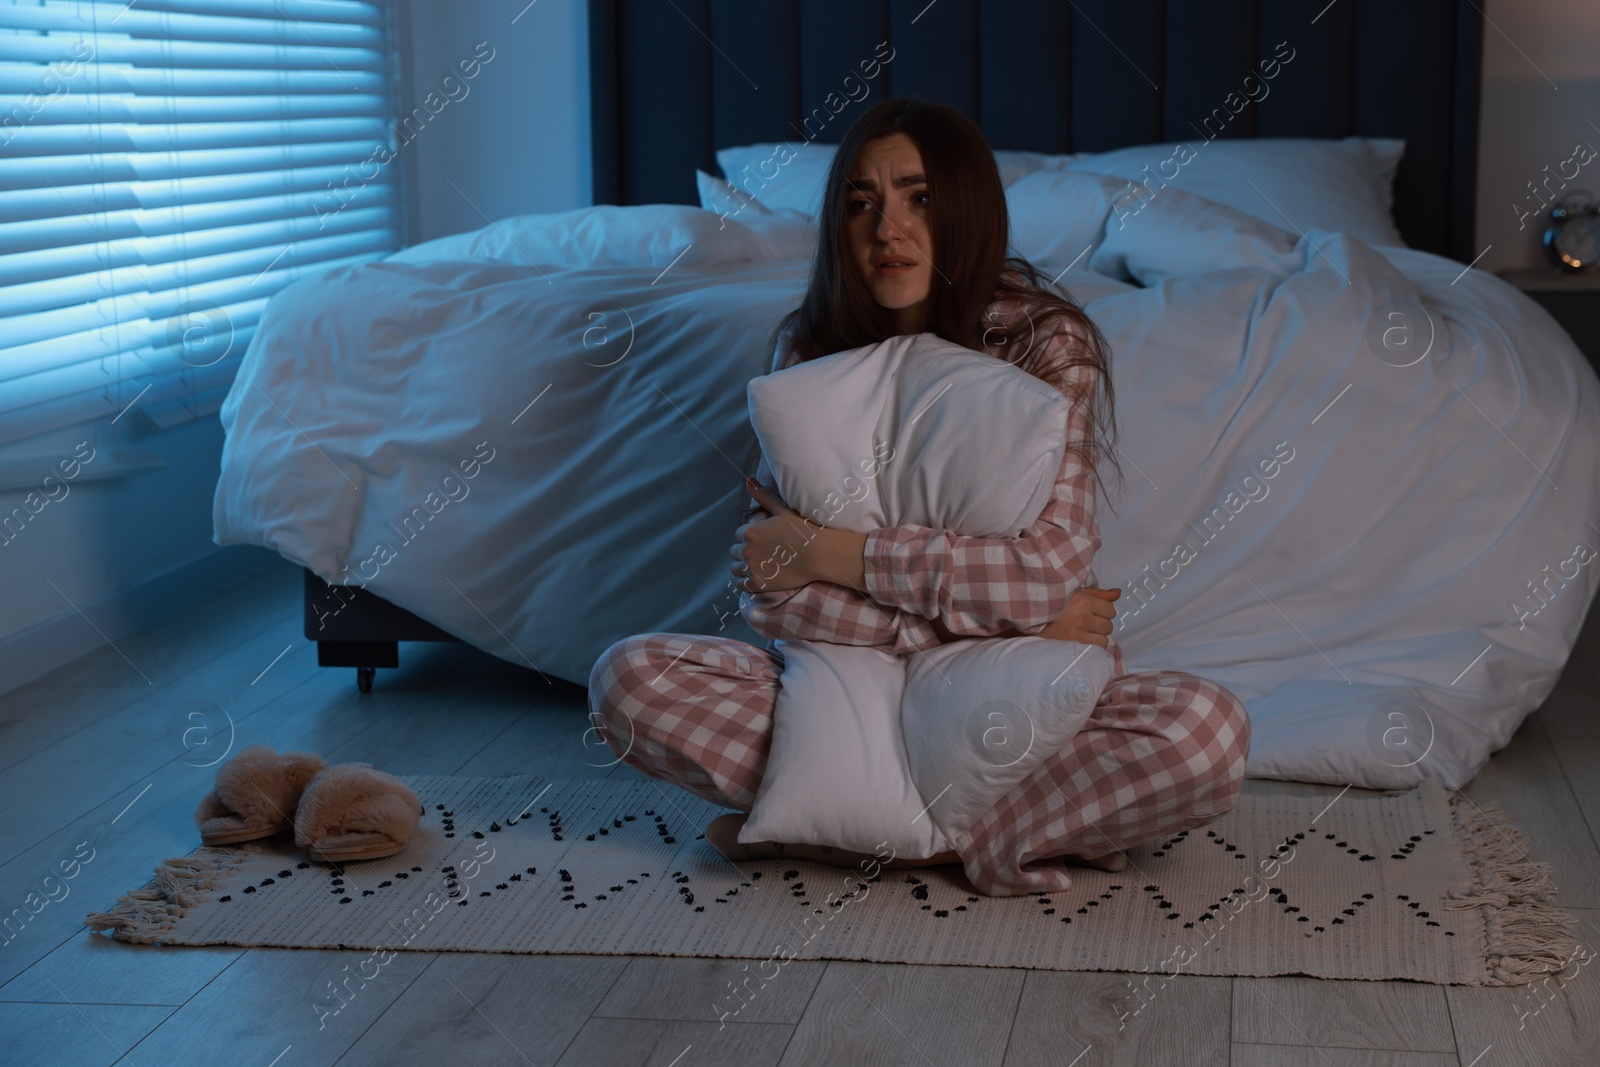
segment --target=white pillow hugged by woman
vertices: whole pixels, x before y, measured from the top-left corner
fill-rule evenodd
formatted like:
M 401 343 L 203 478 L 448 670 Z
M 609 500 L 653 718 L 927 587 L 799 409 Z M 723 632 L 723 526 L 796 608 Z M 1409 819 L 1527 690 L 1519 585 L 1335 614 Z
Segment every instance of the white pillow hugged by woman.
M 1127 847 L 1203 825 L 1230 810 L 1242 785 L 1251 728 L 1242 702 L 1218 684 L 1180 670 L 1128 673 L 1111 633 L 1118 591 L 1091 586 L 1093 556 L 1100 543 L 1095 514 L 1101 456 L 1113 471 L 1114 399 L 1104 338 L 1081 308 L 1022 258 L 1008 257 L 1009 221 L 999 170 L 983 133 L 956 110 L 940 105 L 896 98 L 864 113 L 841 142 L 828 173 L 809 288 L 800 305 L 778 325 L 774 370 L 921 331 L 1013 364 L 1059 389 L 1072 403 L 1064 460 L 1052 494 L 1036 522 L 1019 536 L 973 537 L 911 524 L 860 532 L 812 525 L 803 541 L 792 535 L 803 519 L 776 494 L 763 459 L 729 556 L 741 589 L 741 614 L 769 646 L 698 634 L 648 633 L 617 641 L 598 658 L 589 678 L 590 721 L 621 761 L 724 807 L 750 812 L 766 765 L 784 659 L 771 642 L 786 639 L 866 646 L 905 656 L 963 638 L 1032 636 L 1103 646 L 1114 656 L 1116 670 L 1082 729 L 963 833 L 951 851 L 912 861 L 808 844 L 738 841 L 744 814 L 722 815 L 706 828 L 707 841 L 734 860 L 790 856 L 850 867 L 961 864 L 976 889 L 995 896 L 1059 890 L 1070 886 L 1066 863 L 1122 870 Z M 972 448 L 983 448 L 982 425 L 972 427 Z

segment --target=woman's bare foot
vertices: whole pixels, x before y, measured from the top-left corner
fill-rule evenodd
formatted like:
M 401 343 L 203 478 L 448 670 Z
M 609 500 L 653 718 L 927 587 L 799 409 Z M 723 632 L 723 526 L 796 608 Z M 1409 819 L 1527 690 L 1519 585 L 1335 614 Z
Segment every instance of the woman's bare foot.
M 748 818 L 747 813 L 727 813 L 712 820 L 704 830 L 705 838 L 716 849 L 731 860 L 800 859 L 836 866 L 866 869 L 872 862 L 889 869 L 930 866 L 960 862 L 957 853 L 952 850 L 921 859 L 894 859 L 885 861 L 878 855 L 860 853 L 830 846 L 768 842 L 743 843 L 738 840 L 738 834 Z

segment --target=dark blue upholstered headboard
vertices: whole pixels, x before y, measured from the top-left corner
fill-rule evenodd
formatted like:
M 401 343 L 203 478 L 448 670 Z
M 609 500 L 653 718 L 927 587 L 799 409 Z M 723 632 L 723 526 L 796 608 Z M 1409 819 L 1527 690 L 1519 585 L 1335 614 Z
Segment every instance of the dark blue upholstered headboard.
M 953 105 L 977 121 L 995 149 L 1074 152 L 1197 138 L 1196 126 L 1286 41 L 1295 53 L 1260 101 L 1243 107 L 1222 129 L 1222 137 L 1398 137 L 1408 142 L 1395 187 L 1395 218 L 1407 244 L 1469 262 L 1478 252 L 1473 243 L 1482 19 L 1470 0 L 928 0 L 589 0 L 595 203 L 698 203 L 693 170 L 719 173 L 713 154 L 721 147 L 758 142 L 803 142 L 802 121 L 843 85 L 885 40 L 894 50 L 863 103 L 846 106 L 828 129 L 806 128 L 818 143 L 835 143 L 863 108 L 888 96 L 917 96 Z

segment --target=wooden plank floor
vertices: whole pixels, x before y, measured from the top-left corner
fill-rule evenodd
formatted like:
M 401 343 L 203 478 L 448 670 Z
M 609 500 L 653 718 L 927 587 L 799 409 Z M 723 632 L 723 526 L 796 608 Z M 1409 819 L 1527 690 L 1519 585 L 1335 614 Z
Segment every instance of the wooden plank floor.
M 400 671 L 381 671 L 373 694 L 357 694 L 353 670 L 316 668 L 314 650 L 300 635 L 300 571 L 284 564 L 0 698 L 0 896 L 5 911 L 48 887 L 49 903 L 0 942 L 0 1063 L 169 1065 L 230 1063 L 262 1065 L 442 1063 L 685 1067 L 836 1064 L 976 1065 L 1227 1064 L 1243 1067 L 1379 1064 L 1407 1067 L 1595 1064 L 1600 1041 L 1600 966 L 1511 991 L 1412 983 L 1178 976 L 1140 1014 L 1122 1020 L 1127 975 L 796 960 L 733 1020 L 721 1022 L 714 1008 L 744 963 L 710 959 L 399 953 L 335 1015 L 317 1016 L 324 981 L 351 960 L 346 951 L 141 948 L 114 944 L 80 926 L 82 916 L 146 880 L 153 863 L 195 847 L 192 811 L 215 773 L 208 754 L 259 742 L 318 751 L 336 761 L 365 760 L 392 772 L 636 777 L 585 740 L 584 692 L 462 646 L 405 645 Z M 1533 858 L 1551 862 L 1562 905 L 1580 919 L 1579 939 L 1600 944 L 1600 611 L 1595 612 L 1557 690 L 1464 791 L 1475 801 L 1504 804 L 1531 838 Z M 1336 794 L 1335 787 L 1252 781 L 1246 788 Z M 70 881 L 44 882 L 62 861 L 80 860 Z

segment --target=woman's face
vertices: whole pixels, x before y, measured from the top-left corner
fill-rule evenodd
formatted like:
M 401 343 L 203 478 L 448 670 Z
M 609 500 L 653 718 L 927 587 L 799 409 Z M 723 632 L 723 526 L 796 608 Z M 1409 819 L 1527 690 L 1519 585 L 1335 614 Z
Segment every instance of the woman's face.
M 933 250 L 929 225 L 927 183 L 919 151 L 909 135 L 897 132 L 865 143 L 848 178 L 843 222 L 846 251 L 875 300 L 882 306 L 895 311 L 900 334 L 922 332 L 933 271 Z

